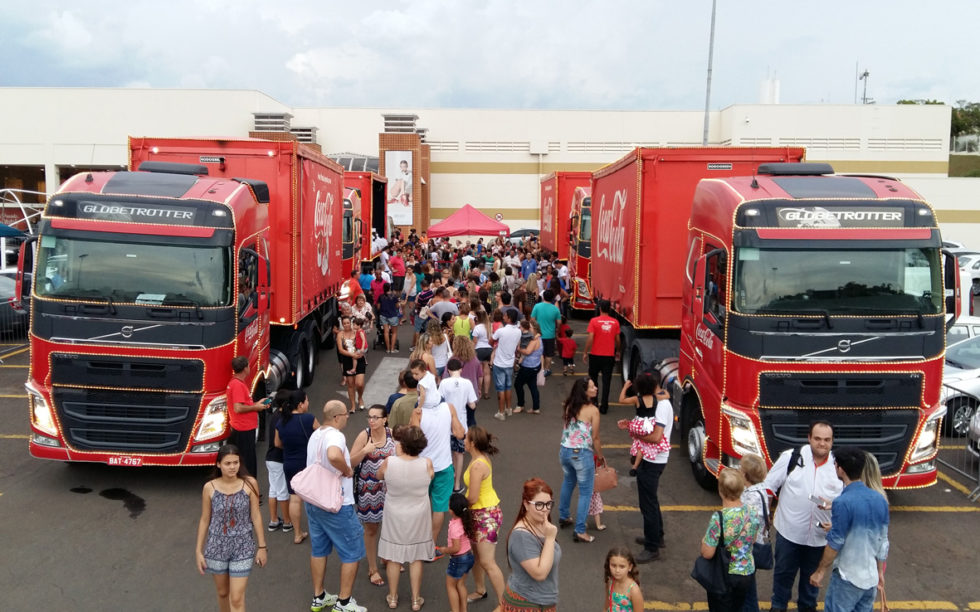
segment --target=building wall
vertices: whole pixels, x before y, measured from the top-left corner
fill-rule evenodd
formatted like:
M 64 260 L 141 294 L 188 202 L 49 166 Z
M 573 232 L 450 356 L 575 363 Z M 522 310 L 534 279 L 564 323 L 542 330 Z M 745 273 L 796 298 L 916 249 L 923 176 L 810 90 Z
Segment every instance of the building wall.
M 325 153 L 351 152 L 377 155 L 384 113 L 418 114 L 417 127 L 427 129 L 429 180 L 417 193 L 425 192 L 430 200 L 429 222 L 437 222 L 466 202 L 492 216 L 498 212 L 513 229 L 538 226 L 539 177 L 557 170 L 595 170 L 622 157 L 635 146 L 700 146 L 704 115 L 699 111 L 637 111 L 356 108 L 291 108 L 259 91 L 91 88 L 0 88 L 0 116 L 6 118 L 0 134 L 0 165 L 42 166 L 46 180 L 40 187 L 52 193 L 57 186 L 59 169 L 74 165 L 116 167 L 127 163 L 127 136 L 223 136 L 245 138 L 253 128 L 253 112 L 291 112 L 293 125 L 318 127 L 318 141 Z M 948 167 L 950 107 L 935 105 L 734 105 L 710 114 L 709 144 L 741 146 L 806 146 L 809 161 L 828 161 L 840 172 L 884 173 L 944 180 Z M 980 216 L 973 193 L 980 190 L 980 178 L 954 187 L 931 187 L 941 222 L 957 223 L 956 234 L 980 227 Z

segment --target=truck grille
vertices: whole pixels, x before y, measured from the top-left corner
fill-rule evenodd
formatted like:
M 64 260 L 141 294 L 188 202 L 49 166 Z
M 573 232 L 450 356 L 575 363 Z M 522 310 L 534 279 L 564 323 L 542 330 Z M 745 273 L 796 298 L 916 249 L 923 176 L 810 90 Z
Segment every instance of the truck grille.
M 817 420 L 825 420 L 834 426 L 834 447 L 854 446 L 876 455 L 883 475 L 891 475 L 898 472 L 918 423 L 919 411 L 914 409 L 877 410 L 873 409 L 855 410 L 836 410 L 804 409 L 793 410 L 759 409 L 763 435 L 770 456 L 773 460 L 784 450 L 806 444 L 810 423 Z
M 55 387 L 53 394 L 54 404 L 69 444 L 78 450 L 131 452 L 176 453 L 185 450 L 198 410 L 202 396 L 198 394 L 75 389 Z
M 921 401 L 922 385 L 922 375 L 918 373 L 886 373 L 808 374 L 765 372 L 760 375 L 759 386 L 759 407 L 776 409 L 798 406 L 814 407 L 855 408 L 874 406 L 918 407 Z
M 61 353 L 54 353 L 51 358 L 51 382 L 55 385 L 78 385 L 158 389 L 165 386 L 170 390 L 191 392 L 202 391 L 204 378 L 203 362 L 196 360 L 181 360 L 146 357 L 127 357 L 123 358 L 94 355 L 72 355 Z

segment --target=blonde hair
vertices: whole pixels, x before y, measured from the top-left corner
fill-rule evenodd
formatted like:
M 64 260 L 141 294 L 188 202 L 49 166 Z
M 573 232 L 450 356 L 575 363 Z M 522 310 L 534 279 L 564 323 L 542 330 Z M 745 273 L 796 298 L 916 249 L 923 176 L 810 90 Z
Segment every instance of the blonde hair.
M 883 496 L 887 500 L 887 496 L 883 487 L 882 481 L 882 477 L 879 464 L 876 457 L 871 453 L 865 452 L 866 458 L 864 467 L 861 474 L 861 480 L 867 487 L 876 491 Z
M 737 469 L 725 468 L 720 471 L 718 478 L 718 491 L 721 497 L 726 500 L 739 500 L 745 487 L 741 473 Z
M 475 358 L 475 351 L 473 342 L 467 336 L 455 336 L 451 345 L 451 349 L 454 357 L 458 359 L 464 364 L 465 364 Z
M 767 473 L 765 462 L 761 456 L 749 453 L 742 456 L 740 463 L 740 469 L 744 476 L 746 481 L 751 485 L 757 484 L 765 480 Z
M 423 359 L 423 355 L 427 353 L 429 340 L 428 335 L 424 333 L 420 335 L 418 340 L 409 357 L 410 361 L 418 359 Z
M 533 295 L 537 295 L 538 288 L 537 283 L 538 276 L 536 272 L 533 272 L 529 274 L 527 281 L 525 285 L 525 290 Z

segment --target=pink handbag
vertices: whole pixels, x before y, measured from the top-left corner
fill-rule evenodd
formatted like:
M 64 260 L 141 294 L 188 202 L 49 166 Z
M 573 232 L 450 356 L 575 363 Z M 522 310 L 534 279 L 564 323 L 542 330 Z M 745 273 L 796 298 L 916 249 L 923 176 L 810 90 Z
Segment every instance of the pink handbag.
M 328 512 L 335 513 L 339 512 L 343 504 L 342 478 L 333 470 L 324 466 L 320 463 L 323 453 L 322 443 L 317 453 L 318 461 L 309 465 L 294 476 L 290 482 L 294 492 L 303 500 Z

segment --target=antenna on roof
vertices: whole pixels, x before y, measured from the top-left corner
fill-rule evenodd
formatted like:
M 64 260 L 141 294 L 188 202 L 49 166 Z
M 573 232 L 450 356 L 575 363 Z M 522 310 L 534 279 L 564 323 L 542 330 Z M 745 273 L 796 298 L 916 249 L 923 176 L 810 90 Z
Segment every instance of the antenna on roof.
M 752 183 L 751 181 L 750 187 L 754 189 L 758 189 L 759 187 L 755 173 L 753 173 Z

